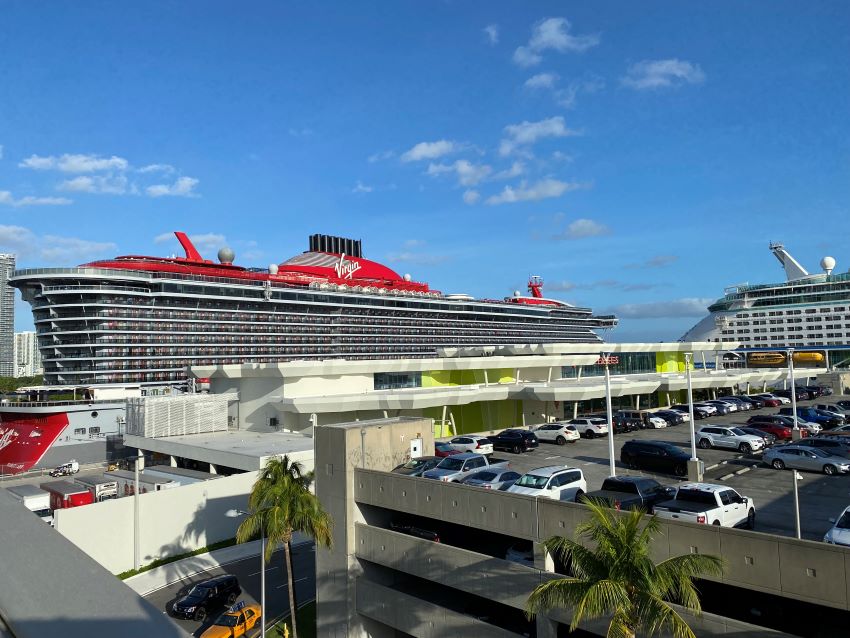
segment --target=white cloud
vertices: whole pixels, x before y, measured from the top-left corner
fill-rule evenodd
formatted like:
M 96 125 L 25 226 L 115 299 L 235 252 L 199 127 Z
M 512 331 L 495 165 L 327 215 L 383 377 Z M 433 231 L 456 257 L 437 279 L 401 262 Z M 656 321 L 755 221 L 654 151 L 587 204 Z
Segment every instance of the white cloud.
M 3 157 L 3 152 L 4 148 L 3 145 L 0 145 L 0 159 L 4 158 Z
M 406 162 L 437 159 L 445 155 L 457 152 L 461 150 L 463 146 L 454 141 L 446 140 L 439 140 L 434 142 L 420 142 L 404 153 L 401 157 L 401 162 Z
M 472 205 L 478 202 L 480 198 L 480 194 L 477 190 L 471 189 L 467 189 L 463 194 L 463 200 L 465 204 Z
M 37 170 L 56 170 L 68 173 L 87 173 L 107 170 L 124 171 L 130 166 L 126 159 L 117 156 L 105 157 L 89 154 L 64 154 L 58 157 L 54 156 L 43 156 L 33 155 L 19 163 L 19 167 Z
M 199 196 L 193 191 L 199 182 L 196 178 L 185 177 L 179 177 L 172 185 L 161 184 L 149 186 L 145 189 L 148 195 L 152 197 L 172 196 L 195 197 Z
M 548 18 L 537 23 L 533 28 L 531 37 L 527 45 L 518 47 L 515 51 L 513 57 L 514 62 L 520 66 L 527 67 L 537 65 L 542 59 L 542 52 L 552 50 L 562 53 L 569 52 L 582 52 L 597 45 L 600 39 L 598 34 L 572 35 L 570 22 L 564 18 Z
M 530 185 L 523 182 L 516 188 L 505 186 L 502 192 L 487 199 L 486 203 L 492 205 L 530 201 L 537 201 L 543 199 L 561 197 L 565 192 L 582 188 L 582 184 L 565 182 L 552 178 L 547 178 Z
M 514 161 L 510 168 L 500 171 L 493 175 L 492 179 L 497 180 L 510 179 L 522 175 L 525 171 L 525 165 L 519 161 Z
M 555 84 L 559 77 L 557 73 L 546 72 L 534 75 L 525 81 L 524 86 L 530 89 L 535 89 L 552 88 Z
M 51 262 L 63 264 L 78 263 L 102 256 L 114 254 L 117 249 L 116 243 L 108 242 L 97 242 L 70 237 L 64 237 L 53 235 L 38 236 L 26 227 L 0 225 L 0 250 L 16 253 L 19 261 Z
M 363 193 L 370 193 L 373 191 L 373 187 L 364 184 L 358 179 L 355 186 L 351 192 L 356 194 Z
M 568 129 L 562 116 L 557 116 L 534 122 L 524 121 L 519 124 L 508 125 L 504 129 L 506 137 L 500 141 L 499 154 L 505 156 L 509 155 L 522 147 L 534 144 L 541 139 L 549 137 L 563 137 L 581 135 L 579 131 Z
M 0 191 L 0 204 L 15 207 L 41 206 L 60 205 L 67 205 L 72 203 L 72 200 L 61 197 L 44 197 L 26 196 L 16 199 L 10 191 Z
M 634 64 L 630 66 L 625 77 L 621 78 L 621 83 L 625 86 L 638 90 L 653 89 L 657 88 L 679 86 L 685 84 L 699 84 L 705 80 L 705 75 L 699 66 L 686 61 L 675 59 L 665 59 L 663 60 L 645 60 Z
M 374 163 L 390 159 L 395 156 L 395 151 L 391 150 L 386 150 L 375 153 L 368 157 L 368 163 Z
M 423 240 L 415 239 L 409 239 L 404 242 L 403 245 L 406 248 L 415 248 L 423 246 L 427 243 Z
M 606 226 L 593 220 L 584 218 L 575 220 L 569 224 L 564 232 L 554 237 L 558 239 L 573 240 L 610 234 L 610 229 Z
M 634 304 L 622 304 L 613 308 L 612 312 L 622 318 L 644 319 L 694 317 L 698 317 L 707 314 L 707 307 L 715 300 L 711 298 L 681 298 L 676 300 Z
M 176 170 L 174 167 L 168 164 L 150 164 L 136 170 L 138 171 L 136 172 L 145 174 L 148 173 L 155 173 L 157 172 L 167 174 L 173 174 Z
M 294 128 L 289 128 L 288 131 L 289 135 L 295 137 L 306 137 L 312 135 L 314 131 L 309 128 L 300 128 L 302 129 Z
M 80 176 L 61 182 L 58 187 L 58 190 L 75 192 L 81 192 L 103 194 L 123 194 L 127 192 L 128 184 L 128 180 L 124 175 L 110 176 Z
M 678 261 L 679 257 L 675 255 L 656 255 L 642 262 L 638 263 L 629 264 L 625 267 L 632 268 L 659 268 L 667 266 Z
M 436 176 L 446 173 L 455 173 L 459 184 L 463 186 L 473 186 L 484 180 L 492 172 L 492 168 L 488 165 L 484 164 L 474 164 L 467 160 L 457 160 L 453 164 L 431 163 L 428 168 L 427 175 Z
M 602 90 L 605 86 L 605 82 L 601 77 L 594 75 L 590 75 L 579 80 L 572 81 L 566 88 L 556 91 L 555 98 L 559 105 L 565 108 L 571 108 L 575 106 L 577 96 L 582 93 L 587 94 L 595 93 Z
M 557 161 L 570 162 L 574 161 L 574 158 L 572 156 L 557 150 L 552 153 L 552 158 Z
M 483 30 L 488 40 L 489 44 L 494 45 L 499 42 L 499 26 L 496 24 L 491 24 L 486 26 Z
M 448 260 L 449 256 L 443 255 L 410 252 L 408 251 L 386 254 L 386 261 L 394 263 L 405 263 L 417 265 L 434 265 L 442 263 Z

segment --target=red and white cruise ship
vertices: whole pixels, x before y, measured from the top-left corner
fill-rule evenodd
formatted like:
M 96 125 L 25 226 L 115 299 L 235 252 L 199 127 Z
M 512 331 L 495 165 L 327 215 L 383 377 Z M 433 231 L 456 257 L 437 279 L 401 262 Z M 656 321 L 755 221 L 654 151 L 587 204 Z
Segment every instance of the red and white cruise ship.
M 593 316 L 591 310 L 542 297 L 542 279 L 531 277 L 528 297 L 519 294 L 500 300 L 475 299 L 462 293 L 445 295 L 362 256 L 360 241 L 325 235 L 311 235 L 308 251 L 265 269 L 238 267 L 229 248 L 220 250 L 218 263 L 203 258 L 185 233 L 174 233 L 185 251 L 185 257 L 126 256 L 88 263 L 76 268 L 44 268 L 17 270 L 10 281 L 32 306 L 46 386 L 30 390 L 39 403 L 6 403 L 0 406 L 0 472 L 19 472 L 34 466 L 52 445 L 71 445 L 118 432 L 122 406 L 120 387 L 130 396 L 186 387 L 187 369 L 193 365 L 287 362 L 300 359 L 379 359 L 435 356 L 438 348 L 505 344 L 602 342 L 596 330 L 615 327 L 614 316 Z M 85 401 L 45 402 L 51 389 L 88 393 Z

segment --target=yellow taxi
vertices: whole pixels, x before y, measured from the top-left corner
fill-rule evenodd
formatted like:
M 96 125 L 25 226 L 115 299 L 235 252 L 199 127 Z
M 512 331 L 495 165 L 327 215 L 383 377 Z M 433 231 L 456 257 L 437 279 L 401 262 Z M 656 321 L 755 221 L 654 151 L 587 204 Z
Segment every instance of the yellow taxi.
M 254 604 L 247 604 L 243 600 L 234 605 L 218 618 L 214 622 L 208 629 L 201 634 L 201 638 L 236 638 L 246 635 L 248 631 L 258 625 L 262 616 L 261 606 Z

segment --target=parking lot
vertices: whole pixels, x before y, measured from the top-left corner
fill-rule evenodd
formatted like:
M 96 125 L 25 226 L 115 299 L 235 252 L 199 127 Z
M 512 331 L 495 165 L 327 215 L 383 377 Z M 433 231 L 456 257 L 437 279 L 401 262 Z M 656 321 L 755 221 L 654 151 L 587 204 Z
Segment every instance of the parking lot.
M 761 463 L 761 454 L 745 455 L 733 450 L 697 448 L 697 456 L 705 462 L 705 481 L 727 485 L 753 500 L 757 508 L 755 531 L 795 536 L 792 472 L 775 470 Z M 512 469 L 521 473 L 547 465 L 566 465 L 583 469 L 589 490 L 599 489 L 603 480 L 609 476 L 608 436 L 590 440 L 584 439 L 562 446 L 541 442 L 537 449 L 519 454 L 497 451 L 494 456 L 510 460 Z M 828 476 L 811 472 L 801 472 L 804 478 L 798 482 L 802 538 L 820 541 L 831 526 L 829 519 L 837 517 L 850 503 L 850 475 Z M 690 428 L 688 423 L 657 430 L 641 430 L 631 433 L 614 435 L 616 474 L 650 476 L 667 485 L 677 485 L 682 481 L 674 476 L 626 468 L 619 460 L 620 449 L 625 441 L 632 439 L 665 441 L 690 451 Z M 776 414 L 779 408 L 764 408 L 698 420 L 695 429 L 711 424 L 723 425 L 742 424 L 751 416 L 758 414 Z M 803 406 L 849 398 L 835 395 L 810 401 L 799 401 L 798 405 Z

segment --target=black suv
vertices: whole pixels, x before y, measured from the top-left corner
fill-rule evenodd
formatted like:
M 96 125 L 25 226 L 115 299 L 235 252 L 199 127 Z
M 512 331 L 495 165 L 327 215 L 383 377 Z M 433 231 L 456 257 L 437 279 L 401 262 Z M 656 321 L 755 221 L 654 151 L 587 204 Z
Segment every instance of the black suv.
M 497 435 L 488 437 L 492 443 L 495 450 L 507 450 L 516 453 L 524 452 L 539 446 L 539 442 L 535 434 L 528 431 L 516 429 L 506 429 Z
M 626 442 L 621 449 L 621 462 L 628 466 L 669 473 L 679 476 L 687 475 L 687 463 L 690 457 L 688 453 L 672 444 L 658 441 L 646 441 L 632 440 Z
M 174 616 L 185 619 L 193 619 L 201 622 L 206 619 L 208 613 L 233 604 L 238 598 L 242 592 L 236 577 L 231 575 L 222 575 L 195 584 L 189 592 L 180 598 L 173 604 L 172 609 Z

